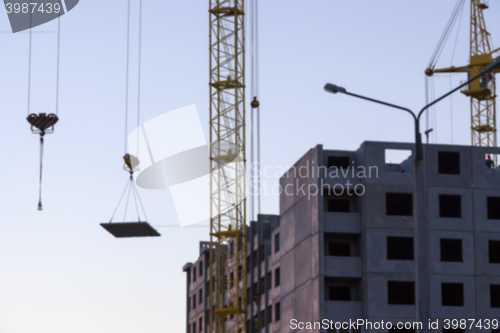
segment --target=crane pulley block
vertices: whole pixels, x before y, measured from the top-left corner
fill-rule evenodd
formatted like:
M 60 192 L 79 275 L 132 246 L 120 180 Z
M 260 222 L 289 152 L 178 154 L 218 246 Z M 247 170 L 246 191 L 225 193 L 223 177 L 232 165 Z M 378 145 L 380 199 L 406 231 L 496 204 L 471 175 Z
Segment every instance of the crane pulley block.
M 54 126 L 59 120 L 57 115 L 52 113 L 51 114 L 41 113 L 37 114 L 39 115 L 33 113 L 28 116 L 27 119 L 31 126 L 32 133 L 43 135 L 53 133 Z
M 251 107 L 254 108 L 254 109 L 259 107 L 260 106 L 260 102 L 258 100 L 256 96 L 255 95 L 251 103 Z
M 133 155 L 129 154 L 127 154 L 123 156 L 123 157 L 125 165 L 124 166 L 124 170 L 128 171 L 131 174 L 133 174 L 133 172 L 138 171 L 140 170 L 139 166 L 140 162 L 138 158 Z

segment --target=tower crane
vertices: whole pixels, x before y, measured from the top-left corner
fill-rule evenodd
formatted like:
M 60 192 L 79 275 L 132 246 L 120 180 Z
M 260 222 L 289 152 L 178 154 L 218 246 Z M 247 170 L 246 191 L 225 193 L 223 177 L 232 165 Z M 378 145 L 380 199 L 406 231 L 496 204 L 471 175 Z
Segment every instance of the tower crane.
M 210 185 L 211 218 L 210 223 L 210 287 L 209 291 L 210 333 L 247 333 L 246 324 L 246 283 L 246 204 L 245 195 L 246 191 L 245 152 L 245 48 L 244 25 L 245 13 L 244 0 L 210 0 L 209 16 L 210 26 L 210 148 L 210 166 L 211 170 Z
M 458 11 L 459 5 L 463 5 L 464 0 L 459 1 L 431 60 L 428 67 L 425 72 L 427 76 L 431 76 L 435 73 L 449 73 L 462 72 L 467 73 L 469 78 L 477 75 L 495 60 L 495 55 L 500 49 L 491 50 L 491 38 L 489 33 L 486 28 L 483 11 L 489 8 L 488 0 L 470 0 L 470 51 L 469 64 L 465 66 L 435 69 L 436 61 L 443 44 L 451 30 L 451 26 L 458 16 Z M 481 79 L 473 81 L 461 91 L 465 95 L 470 97 L 471 113 L 471 141 L 473 146 L 497 146 L 496 109 L 496 89 L 494 73 Z M 499 72 L 500 70 L 496 68 L 495 73 Z

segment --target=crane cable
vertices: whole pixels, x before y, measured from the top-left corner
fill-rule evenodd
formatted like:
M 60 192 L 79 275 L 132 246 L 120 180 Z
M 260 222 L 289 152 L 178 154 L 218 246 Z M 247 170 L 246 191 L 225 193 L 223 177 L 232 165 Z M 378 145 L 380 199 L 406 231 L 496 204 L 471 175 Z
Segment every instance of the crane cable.
M 458 21 L 458 25 L 456 35 L 456 37 L 450 62 L 450 66 L 452 66 L 456 50 L 459 35 L 462 21 L 463 11 L 463 6 L 460 10 L 460 18 Z M 453 121 L 453 96 L 450 96 L 450 124 L 451 144 L 455 143 L 454 142 Z M 450 92 L 452 89 L 452 78 L 453 74 L 449 73 Z
M 142 0 L 139 0 L 139 34 L 138 57 L 138 90 L 137 113 L 137 128 L 139 128 L 140 124 L 141 99 L 141 75 L 142 65 L 141 67 L 142 61 L 141 63 L 142 55 Z M 137 131 L 137 158 L 139 158 L 139 131 Z
M 128 189 L 127 197 L 125 203 L 124 220 L 125 222 L 129 199 L 132 192 L 135 208 L 138 220 L 140 223 L 141 219 L 140 209 L 146 220 L 148 219 L 133 178 L 133 169 L 131 169 L 129 178 L 117 204 L 110 220 L 111 224 L 123 198 Z M 126 63 L 126 75 L 125 98 L 125 133 L 124 144 L 125 154 L 127 155 L 128 116 L 129 84 L 129 74 L 130 52 L 130 33 L 131 11 L 131 1 L 128 0 L 127 27 L 127 40 Z M 138 55 L 138 92 L 137 115 L 137 127 L 140 127 L 141 79 L 142 37 L 142 0 L 139 0 L 139 38 Z M 137 131 L 137 155 L 139 155 L 139 131 Z
M 130 52 L 130 26 L 131 2 L 132 1 L 128 0 L 127 27 L 127 50 L 126 55 L 126 76 L 125 99 L 125 130 L 124 147 L 125 155 L 127 152 L 127 146 L 128 124 L 128 112 L 129 90 L 129 74 Z M 141 67 L 142 49 L 142 0 L 139 0 L 139 27 L 138 58 L 138 102 L 137 109 L 137 127 L 141 126 L 140 125 L 140 114 L 141 92 L 141 73 L 142 65 Z M 139 143 L 139 131 L 136 136 Z M 138 151 L 139 154 L 139 145 L 137 145 Z
M 454 25 L 457 19 L 465 4 L 465 0 L 459 0 L 456 5 L 441 37 L 432 55 L 428 65 L 428 69 L 433 69 L 438 59 L 442 52 L 451 32 Z
M 251 220 L 254 220 L 255 216 L 255 200 L 254 177 L 254 151 L 255 149 L 254 144 L 255 140 L 254 135 L 254 109 L 252 106 L 251 111 L 251 119 L 250 142 L 251 140 L 250 149 L 250 166 L 251 164 L 250 173 L 250 183 L 251 187 L 250 191 L 251 197 L 251 208 L 250 210 Z M 252 99 L 254 95 L 254 90 L 255 86 L 254 81 L 254 35 L 253 26 L 254 22 L 253 17 L 253 3 L 254 2 L 250 1 L 250 22 L 251 26 L 250 33 L 251 33 L 250 37 L 251 45 L 250 49 L 251 63 L 251 84 L 250 86 Z
M 255 36 L 256 34 L 255 41 L 255 62 L 256 70 L 255 68 L 256 84 L 256 96 L 260 96 L 259 75 L 259 46 L 258 11 L 258 0 L 255 0 Z M 257 153 L 258 175 L 258 187 L 259 191 L 258 194 L 258 198 L 257 213 L 260 214 L 261 212 L 261 198 L 260 194 L 261 190 L 261 178 L 260 180 L 261 175 L 260 170 L 261 170 L 260 139 L 260 104 L 257 110 Z
M 258 100 L 259 94 L 259 71 L 258 12 L 258 0 L 252 0 L 250 4 L 251 11 L 250 15 L 251 21 L 251 95 L 253 99 L 251 103 L 251 159 L 252 157 L 251 174 L 252 194 L 251 217 L 257 221 L 257 257 L 261 257 L 262 253 L 261 240 L 261 224 L 258 215 L 261 212 L 260 199 L 261 190 L 260 185 L 260 172 L 261 168 L 260 163 L 260 104 Z M 259 278 L 257 281 L 257 293 L 252 292 L 255 303 L 250 311 L 257 311 L 260 306 L 260 299 L 259 294 L 263 287 L 262 282 Z M 252 328 L 251 332 L 260 331 L 258 318 L 255 318 L 255 325 L 250 325 Z M 261 276 L 261 266 L 258 264 L 257 276 Z M 254 183 L 257 182 L 257 194 L 255 195 Z M 255 201 L 257 201 L 257 216 L 255 216 Z M 254 164 L 254 156 L 256 159 L 256 167 Z M 267 305 L 267 297 L 265 300 Z M 255 178 L 255 173 L 257 174 Z
M 253 0 L 250 4 L 251 38 L 251 95 L 253 99 L 251 106 L 251 175 L 251 218 L 255 220 L 255 201 L 257 201 L 257 214 L 260 214 L 261 210 L 261 200 L 260 196 L 261 190 L 260 186 L 261 186 L 260 172 L 261 168 L 260 163 L 260 104 L 258 100 L 259 94 L 259 48 L 258 17 L 258 0 Z M 257 195 L 255 195 L 255 183 L 256 181 Z M 256 196 L 258 200 L 254 200 Z
M 454 46 L 451 62 L 453 61 L 458 39 L 458 34 L 460 29 L 465 1 L 466 0 L 459 0 L 456 5 L 448 22 L 430 59 L 426 72 L 429 70 L 432 72 L 440 56 L 449 37 L 458 18 L 460 17 L 457 31 L 457 35 Z M 431 106 L 426 114 L 426 132 L 432 127 L 432 134 L 435 143 L 437 140 L 437 119 L 436 117 L 435 106 Z M 434 77 L 430 77 L 426 75 L 425 85 L 426 87 L 426 105 L 435 98 L 435 90 Z M 450 110 L 450 126 L 453 126 L 453 118 Z M 451 139 L 453 143 L 453 129 L 451 129 Z M 453 107 L 451 103 L 449 107 Z
M 435 109 L 435 104 L 428 109 L 426 113 L 426 133 L 427 137 L 430 133 L 433 142 L 437 142 L 437 121 Z M 426 75 L 425 78 L 425 104 L 428 105 L 431 101 L 435 100 L 435 89 L 434 78 Z M 427 143 L 431 142 L 427 138 Z
M 127 39 L 126 46 L 127 44 L 126 57 L 126 75 L 125 98 L 125 121 L 124 144 L 124 153 L 127 154 L 127 145 L 128 123 L 128 110 L 129 88 L 129 69 L 130 47 L 130 14 L 131 2 L 132 1 L 128 0 L 127 23 Z
M 29 47 L 28 56 L 28 88 L 27 109 L 27 113 L 29 117 L 31 108 L 31 88 L 32 66 L 32 16 L 30 13 Z M 60 33 L 61 29 L 60 16 L 58 17 L 57 40 L 57 49 L 56 72 L 56 102 L 55 104 L 56 116 L 58 115 L 59 103 L 59 89 L 60 67 Z M 38 210 L 41 211 L 43 207 L 42 206 L 42 181 L 43 167 L 44 137 L 45 133 L 43 130 L 39 133 L 40 135 L 40 165 L 39 188 L 39 197 Z

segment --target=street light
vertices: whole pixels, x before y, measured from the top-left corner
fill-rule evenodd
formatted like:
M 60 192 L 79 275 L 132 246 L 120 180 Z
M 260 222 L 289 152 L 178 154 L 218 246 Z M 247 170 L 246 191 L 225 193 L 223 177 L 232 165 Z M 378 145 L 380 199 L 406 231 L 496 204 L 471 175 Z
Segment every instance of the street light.
M 324 90 L 331 93 L 341 93 L 398 109 L 410 113 L 414 120 L 415 138 L 414 179 L 414 188 L 415 224 L 415 233 L 417 253 L 416 260 L 416 276 L 417 300 L 416 304 L 417 312 L 417 320 L 422 323 L 422 328 L 421 332 L 429 332 L 428 321 L 430 318 L 430 286 L 429 263 L 427 252 L 428 248 L 428 233 L 425 202 L 426 204 L 426 195 L 424 183 L 425 177 L 425 169 L 421 167 L 424 156 L 423 155 L 422 143 L 419 123 L 421 115 L 431 106 L 437 103 L 466 85 L 479 78 L 484 77 L 490 72 L 500 67 L 500 57 L 499 57 L 476 76 L 435 100 L 422 108 L 418 114 L 407 108 L 348 92 L 344 87 L 339 86 L 329 83 L 325 85 Z
M 343 87 L 328 83 L 325 85 L 324 90 L 331 93 L 341 93 L 366 100 L 398 109 L 408 112 L 412 115 L 415 123 L 415 132 L 416 154 L 416 159 L 421 160 L 423 159 L 422 150 L 422 144 L 420 130 L 419 125 L 419 121 L 421 116 L 426 109 L 442 100 L 473 81 L 481 77 L 485 77 L 488 73 L 500 67 L 500 57 L 493 62 L 489 65 L 478 75 L 469 80 L 447 93 L 430 103 L 420 110 L 418 114 L 407 108 L 396 105 L 378 100 L 355 94 L 349 92 Z

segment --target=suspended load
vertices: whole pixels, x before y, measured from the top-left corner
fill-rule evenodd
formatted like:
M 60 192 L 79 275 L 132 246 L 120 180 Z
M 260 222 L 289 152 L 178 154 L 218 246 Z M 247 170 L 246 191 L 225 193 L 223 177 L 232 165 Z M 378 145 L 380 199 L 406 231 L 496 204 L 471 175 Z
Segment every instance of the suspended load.
M 127 222 L 121 223 L 104 223 L 100 225 L 117 238 L 145 237 L 162 236 L 146 222 L 133 222 L 135 223 Z
M 101 223 L 102 227 L 117 238 L 148 237 L 156 237 L 161 236 L 147 221 L 147 217 L 136 187 L 133 176 L 134 172 L 140 171 L 140 161 L 138 157 L 128 153 L 123 156 L 124 166 L 122 168 L 130 174 L 123 192 L 112 216 L 108 223 Z M 127 145 L 128 105 L 129 81 L 129 57 L 130 23 L 130 3 L 129 1 L 128 12 L 128 20 L 126 78 L 125 109 L 125 153 L 127 150 Z M 132 193 L 137 219 L 136 221 L 128 222 L 126 220 L 130 197 Z M 124 197 L 127 192 L 127 197 L 124 208 L 123 222 L 113 222 L 114 217 Z M 141 42 L 141 35 L 139 32 L 139 83 L 138 100 L 140 101 L 140 76 L 141 68 L 140 64 Z M 137 109 L 137 126 L 140 127 L 140 103 L 139 101 Z M 139 25 L 142 26 L 142 0 L 140 3 L 140 15 Z M 141 220 L 141 210 L 143 216 L 145 220 Z
M 133 173 L 140 170 L 139 165 L 140 162 L 138 158 L 130 154 L 123 155 L 124 165 L 124 170 L 129 172 L 130 176 L 127 182 L 124 190 L 114 211 L 113 215 L 108 223 L 102 223 L 101 226 L 114 236 L 118 238 L 145 237 L 156 237 L 161 235 L 146 221 L 141 221 L 141 211 L 147 221 L 147 217 L 136 187 L 133 177 Z M 129 222 L 125 222 L 131 193 L 132 195 L 135 206 L 135 210 L 137 214 L 137 221 Z M 113 222 L 114 217 L 124 197 L 125 193 L 127 193 L 127 197 L 125 205 L 125 210 L 123 218 L 124 222 Z M 139 203 L 141 210 L 139 210 L 138 202 Z

